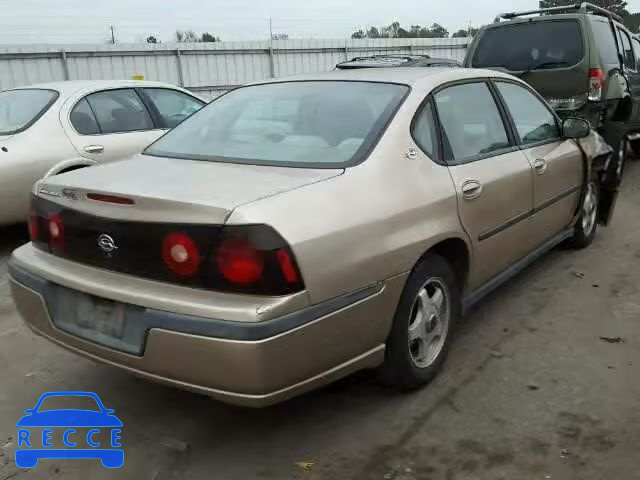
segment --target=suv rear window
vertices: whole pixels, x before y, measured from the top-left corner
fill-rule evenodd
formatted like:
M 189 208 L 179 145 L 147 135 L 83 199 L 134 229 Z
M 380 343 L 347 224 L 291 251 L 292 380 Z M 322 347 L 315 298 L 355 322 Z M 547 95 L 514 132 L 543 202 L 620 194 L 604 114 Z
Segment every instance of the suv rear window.
M 539 65 L 549 63 L 539 69 L 567 68 L 574 65 L 581 61 L 584 55 L 583 42 L 579 22 L 572 20 L 552 21 L 538 21 L 501 26 L 487 29 L 480 39 L 472 61 L 472 66 L 478 68 L 501 67 L 511 71 L 523 71 Z
M 239 88 L 215 100 L 172 130 L 149 147 L 144 153 L 163 157 L 260 165 L 291 166 L 318 168 L 339 168 L 361 161 L 376 142 L 408 91 L 408 86 L 395 84 L 347 81 L 307 81 L 265 84 Z

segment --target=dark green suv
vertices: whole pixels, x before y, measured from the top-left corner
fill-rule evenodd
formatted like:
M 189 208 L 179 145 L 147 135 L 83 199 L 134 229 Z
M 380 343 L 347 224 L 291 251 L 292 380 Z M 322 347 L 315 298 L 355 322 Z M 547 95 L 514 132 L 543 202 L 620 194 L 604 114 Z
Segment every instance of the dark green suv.
M 489 68 L 508 72 L 522 78 L 534 87 L 562 117 L 580 116 L 588 120 L 623 157 L 626 150 L 628 138 L 640 130 L 640 40 L 631 34 L 621 23 L 622 19 L 606 10 L 587 3 L 574 5 L 499 15 L 493 24 L 483 27 L 475 38 L 467 53 L 464 66 L 476 68 Z

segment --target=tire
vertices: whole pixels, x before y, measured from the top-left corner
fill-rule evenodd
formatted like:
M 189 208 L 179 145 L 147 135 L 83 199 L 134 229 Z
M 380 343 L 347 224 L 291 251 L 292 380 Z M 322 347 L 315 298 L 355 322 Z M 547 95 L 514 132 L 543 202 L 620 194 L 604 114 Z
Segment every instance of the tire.
M 576 223 L 574 235 L 570 240 L 570 247 L 576 249 L 583 249 L 590 245 L 593 241 L 596 234 L 598 221 L 599 187 L 597 181 L 592 179 L 589 183 L 587 192 L 585 195 L 580 208 L 580 214 Z
M 414 269 L 408 279 L 398 305 L 389 337 L 387 341 L 385 359 L 382 369 L 382 382 L 403 390 L 414 389 L 430 382 L 441 369 L 445 361 L 451 341 L 453 329 L 461 313 L 461 298 L 459 281 L 447 261 L 436 254 L 427 254 Z

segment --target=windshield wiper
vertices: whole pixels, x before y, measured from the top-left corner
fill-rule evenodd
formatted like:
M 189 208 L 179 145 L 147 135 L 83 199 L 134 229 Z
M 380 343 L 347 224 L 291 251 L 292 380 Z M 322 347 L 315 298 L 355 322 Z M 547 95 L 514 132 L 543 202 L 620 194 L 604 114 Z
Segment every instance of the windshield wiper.
M 569 63 L 565 61 L 547 61 L 549 62 L 544 62 L 530 66 L 530 67 L 518 75 L 519 78 L 521 78 L 527 74 L 533 71 L 550 66 L 568 65 L 567 64 Z

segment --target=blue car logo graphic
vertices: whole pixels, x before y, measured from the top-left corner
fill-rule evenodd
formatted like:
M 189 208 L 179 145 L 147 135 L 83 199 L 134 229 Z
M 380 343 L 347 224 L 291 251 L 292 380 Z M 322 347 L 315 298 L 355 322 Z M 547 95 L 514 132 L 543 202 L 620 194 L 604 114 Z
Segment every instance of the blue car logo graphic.
M 18 447 L 15 453 L 15 464 L 21 468 L 34 468 L 40 459 L 100 459 L 105 468 L 120 468 L 124 462 L 124 452 L 120 443 L 122 422 L 114 415 L 114 410 L 105 408 L 96 393 L 73 391 L 47 392 L 42 395 L 34 408 L 25 410 L 26 415 L 17 422 L 18 432 Z M 39 411 L 44 400 L 51 397 L 91 397 L 97 404 L 99 411 L 79 409 L 62 409 Z M 53 429 L 65 429 L 62 438 L 65 448 L 53 448 Z M 104 441 L 99 442 L 97 436 L 101 434 L 101 429 L 109 430 L 109 448 L 105 448 Z M 76 448 L 77 443 L 85 443 L 91 448 Z M 86 435 L 79 433 L 76 428 L 89 429 Z

